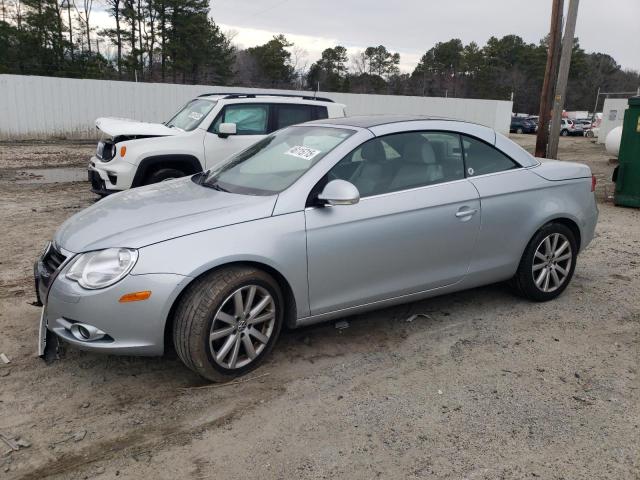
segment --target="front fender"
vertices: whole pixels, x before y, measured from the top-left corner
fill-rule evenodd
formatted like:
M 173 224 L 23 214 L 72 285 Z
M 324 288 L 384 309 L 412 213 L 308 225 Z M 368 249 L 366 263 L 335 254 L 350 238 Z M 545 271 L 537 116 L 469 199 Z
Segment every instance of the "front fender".
M 132 273 L 143 274 L 169 272 L 194 278 L 208 271 L 231 263 L 248 262 L 266 265 L 280 274 L 290 286 L 296 303 L 298 317 L 309 316 L 306 250 L 306 238 L 304 212 L 295 212 L 290 214 L 265 218 L 210 230 L 194 233 L 144 247 L 140 251 L 139 259 Z

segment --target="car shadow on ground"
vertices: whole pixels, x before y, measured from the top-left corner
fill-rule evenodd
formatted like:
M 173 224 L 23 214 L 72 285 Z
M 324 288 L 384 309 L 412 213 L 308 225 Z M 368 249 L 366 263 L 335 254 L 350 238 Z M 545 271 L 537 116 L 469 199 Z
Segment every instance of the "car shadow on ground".
M 514 295 L 504 283 L 487 286 L 372 311 L 314 325 L 294 329 L 284 328 L 273 350 L 263 365 L 245 377 L 258 375 L 267 371 L 277 373 L 280 369 L 287 377 L 295 377 L 295 362 L 316 363 L 321 360 L 337 359 L 347 354 L 372 352 L 387 348 L 394 348 L 410 335 L 426 333 L 435 328 L 446 328 L 463 321 L 478 319 L 481 308 L 483 312 L 491 311 L 491 305 L 516 305 L 529 302 Z M 97 377 L 103 383 L 117 384 L 120 379 L 135 377 L 139 382 L 157 385 L 162 382 L 168 389 L 197 387 L 208 383 L 181 363 L 175 351 L 170 347 L 163 357 L 141 357 L 104 355 L 77 350 L 68 346 L 62 346 L 61 357 L 52 367 L 60 373 L 79 370 L 88 374 L 87 379 L 94 383 Z M 335 326 L 339 321 L 343 328 Z M 145 389 L 141 388 L 139 393 L 144 394 Z M 474 306 L 471 312 L 468 306 Z

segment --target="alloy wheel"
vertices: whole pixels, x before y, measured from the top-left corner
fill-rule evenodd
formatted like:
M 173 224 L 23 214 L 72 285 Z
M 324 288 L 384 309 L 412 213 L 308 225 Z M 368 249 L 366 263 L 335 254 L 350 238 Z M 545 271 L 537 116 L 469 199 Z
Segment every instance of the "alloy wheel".
M 226 369 L 238 369 L 250 364 L 265 349 L 274 330 L 276 319 L 276 308 L 274 300 L 270 293 L 263 287 L 256 285 L 247 285 L 236 290 L 223 301 L 212 322 L 209 337 L 209 346 L 212 357 L 217 364 Z
M 562 286 L 565 282 L 570 274 L 573 255 L 571 244 L 565 235 L 559 233 L 553 233 L 544 238 L 535 251 L 532 268 L 532 273 L 535 285 L 543 292 L 553 292 Z

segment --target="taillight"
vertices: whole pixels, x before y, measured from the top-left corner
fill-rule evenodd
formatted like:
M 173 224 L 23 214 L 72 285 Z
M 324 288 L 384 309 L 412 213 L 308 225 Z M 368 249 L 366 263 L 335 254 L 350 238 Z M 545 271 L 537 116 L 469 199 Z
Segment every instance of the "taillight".
M 597 181 L 596 176 L 592 174 L 591 181 L 591 192 L 595 192 Z

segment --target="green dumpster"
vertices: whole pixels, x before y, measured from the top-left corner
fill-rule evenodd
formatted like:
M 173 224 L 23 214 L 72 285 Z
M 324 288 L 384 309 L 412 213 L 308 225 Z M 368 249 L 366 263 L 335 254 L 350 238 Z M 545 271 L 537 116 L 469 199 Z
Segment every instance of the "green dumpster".
M 640 97 L 634 97 L 629 99 L 628 108 L 625 112 L 622 135 L 619 153 L 619 165 L 614 174 L 614 180 L 616 184 L 614 199 L 616 205 L 640 208 Z

